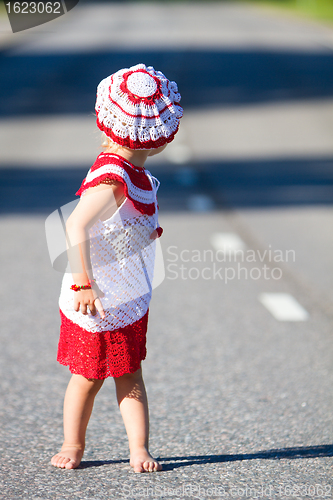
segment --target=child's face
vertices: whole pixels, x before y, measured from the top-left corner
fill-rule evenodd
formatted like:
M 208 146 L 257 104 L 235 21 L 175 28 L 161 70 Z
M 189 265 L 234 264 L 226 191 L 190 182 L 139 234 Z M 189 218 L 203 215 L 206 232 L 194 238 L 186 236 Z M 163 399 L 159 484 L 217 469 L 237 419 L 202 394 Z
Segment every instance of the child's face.
M 149 156 L 153 156 L 161 152 L 166 148 L 167 144 L 164 145 L 158 148 L 150 150 L 150 151 L 148 155 Z

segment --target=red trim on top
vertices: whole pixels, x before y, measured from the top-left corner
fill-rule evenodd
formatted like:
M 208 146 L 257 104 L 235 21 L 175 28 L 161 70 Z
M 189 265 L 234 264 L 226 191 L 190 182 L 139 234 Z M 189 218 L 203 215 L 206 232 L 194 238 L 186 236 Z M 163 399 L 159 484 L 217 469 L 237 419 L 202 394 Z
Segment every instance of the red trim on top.
M 113 157 L 117 158 L 127 165 L 135 170 L 142 171 L 146 170 L 145 169 L 143 166 L 139 166 L 135 165 L 128 160 L 126 159 L 122 156 L 116 153 L 104 151 L 102 152 L 101 152 L 99 156 L 104 155 L 112 156 Z
M 136 187 L 140 189 L 148 191 L 152 191 L 152 187 L 150 182 L 143 168 L 137 167 L 126 162 L 118 155 L 116 156 L 112 153 L 106 153 L 102 152 L 97 158 L 90 170 L 92 172 L 105 165 L 110 164 L 118 166 L 123 169 L 124 169 L 130 178 L 131 183 Z
M 86 183 L 77 191 L 76 195 L 80 195 L 89 188 L 93 187 L 98 185 L 104 181 L 109 180 L 113 180 L 121 182 L 124 188 L 124 193 L 126 197 L 131 201 L 133 205 L 140 213 L 145 214 L 150 216 L 155 213 L 155 203 L 145 204 L 134 199 L 130 195 L 128 191 L 127 185 L 123 178 L 115 174 L 110 173 L 106 173 L 96 178 L 92 181 L 88 183 Z
M 79 196 L 89 188 L 99 185 L 102 182 L 108 180 L 114 180 L 122 183 L 125 195 L 139 212 L 150 216 L 155 213 L 155 202 L 148 204 L 140 202 L 132 197 L 129 192 L 128 187 L 124 179 L 120 176 L 114 173 L 105 173 L 88 182 L 84 179 L 79 190 L 75 194 Z M 120 156 L 117 158 L 112 158 L 111 163 L 121 167 L 127 172 L 133 185 L 146 191 L 152 191 L 152 187 L 150 182 L 143 169 L 138 171 L 132 169 L 140 168 L 135 166 L 131 169 L 130 164 L 126 164 Z M 114 156 L 113 154 L 101 153 L 89 171 L 95 171 L 99 168 L 110 163 L 110 159 L 109 156 Z

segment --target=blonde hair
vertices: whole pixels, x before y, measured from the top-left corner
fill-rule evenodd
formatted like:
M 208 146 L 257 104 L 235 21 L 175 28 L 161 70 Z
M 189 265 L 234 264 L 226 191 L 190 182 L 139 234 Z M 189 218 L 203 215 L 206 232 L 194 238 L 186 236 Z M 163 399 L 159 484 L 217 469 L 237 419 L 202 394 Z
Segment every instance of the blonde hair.
M 115 153 L 121 146 L 113 141 L 103 132 L 102 133 L 101 141 L 101 145 L 103 148 L 107 148 L 112 147 Z
M 102 132 L 101 139 L 101 146 L 103 147 L 107 147 L 109 146 L 111 141 L 110 140 L 104 132 Z
M 105 148 L 104 149 L 108 148 L 112 148 L 112 152 L 116 154 L 118 150 L 126 149 L 130 149 L 129 148 L 122 146 L 115 142 L 104 133 L 106 132 L 102 132 L 101 141 L 101 147 Z

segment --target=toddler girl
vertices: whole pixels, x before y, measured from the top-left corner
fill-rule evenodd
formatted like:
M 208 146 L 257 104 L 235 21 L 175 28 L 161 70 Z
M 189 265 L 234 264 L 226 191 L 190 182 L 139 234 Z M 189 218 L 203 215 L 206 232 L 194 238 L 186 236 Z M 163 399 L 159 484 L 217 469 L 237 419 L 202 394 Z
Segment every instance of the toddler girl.
M 123 69 L 103 80 L 98 86 L 96 106 L 97 125 L 107 136 L 107 148 L 99 156 L 83 181 L 79 191 L 80 201 L 66 223 L 66 235 L 70 272 L 64 275 L 59 302 L 61 319 L 61 330 L 57 358 L 60 363 L 68 366 L 72 374 L 64 399 L 64 441 L 61 451 L 52 458 L 51 463 L 57 467 L 71 469 L 78 467 L 84 452 L 86 431 L 96 395 L 106 377 L 113 377 L 115 381 L 117 398 L 129 440 L 130 464 L 136 472 L 161 471 L 161 465 L 150 455 L 148 447 L 149 422 L 147 398 L 141 370 L 141 362 L 146 357 L 146 337 L 149 303 L 151 298 L 155 251 L 155 238 L 161 235 L 162 230 L 158 224 L 158 208 L 156 194 L 159 182 L 143 167 L 147 157 L 162 151 L 173 139 L 178 129 L 182 111 L 177 85 L 152 67 L 139 64 L 128 69 Z

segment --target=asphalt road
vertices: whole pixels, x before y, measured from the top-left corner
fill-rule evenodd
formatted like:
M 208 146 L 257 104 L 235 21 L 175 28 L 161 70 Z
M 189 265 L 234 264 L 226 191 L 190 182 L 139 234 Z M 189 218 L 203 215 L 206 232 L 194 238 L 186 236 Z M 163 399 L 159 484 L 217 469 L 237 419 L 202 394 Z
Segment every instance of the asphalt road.
M 19 35 L 14 41 L 2 19 L 0 66 L 1 77 L 0 132 L 0 215 L 2 278 L 1 299 L 2 311 L 0 381 L 1 390 L 0 499 L 93 499 L 274 498 L 332 498 L 332 378 L 332 350 L 333 94 L 333 28 L 239 4 L 142 4 L 96 3 L 81 4 L 60 20 Z M 87 448 L 81 467 L 73 472 L 54 469 L 48 461 L 62 443 L 62 400 L 70 373 L 56 362 L 59 321 L 57 305 L 61 275 L 52 269 L 44 233 L 44 220 L 53 210 L 70 201 L 99 149 L 92 115 L 96 83 L 109 72 L 140 61 L 156 66 L 178 82 L 183 98 L 185 114 L 179 135 L 162 156 L 146 166 L 162 181 L 159 196 L 165 280 L 154 292 L 150 316 L 147 359 L 143 365 L 150 405 L 152 453 L 162 460 L 164 470 L 157 474 L 133 474 L 129 467 L 126 436 L 116 403 L 112 380 L 102 386 L 87 433 Z M 262 304 L 262 294 L 288 294 L 289 302 L 277 311 L 284 314 L 292 296 L 304 318 L 281 320 Z M 238 252 L 226 258 L 218 249 L 227 236 Z

